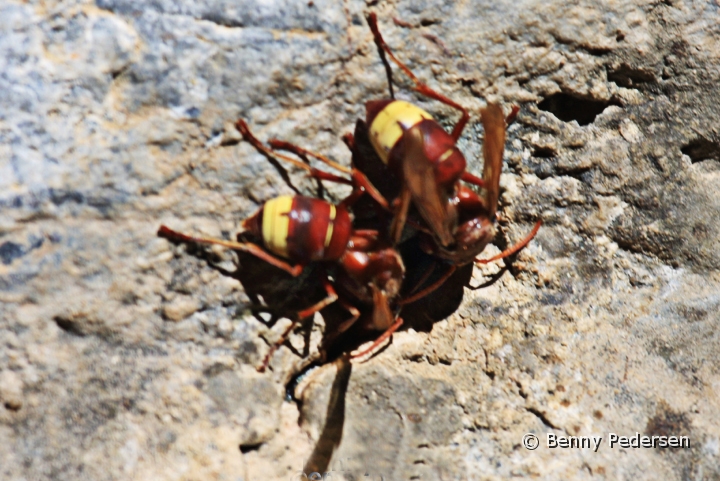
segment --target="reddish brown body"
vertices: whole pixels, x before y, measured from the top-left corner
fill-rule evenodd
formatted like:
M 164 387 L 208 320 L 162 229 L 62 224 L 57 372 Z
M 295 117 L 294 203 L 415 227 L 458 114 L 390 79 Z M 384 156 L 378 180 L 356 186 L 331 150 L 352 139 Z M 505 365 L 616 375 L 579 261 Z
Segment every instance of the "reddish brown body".
M 421 244 L 426 251 L 450 262 L 455 267 L 472 262 L 494 238 L 500 176 L 502 168 L 506 123 L 512 121 L 517 113 L 516 107 L 506 120 L 499 106 L 490 104 L 481 111 L 481 118 L 485 132 L 483 147 L 484 163 L 482 180 L 465 171 L 466 160 L 455 144 L 470 116 L 466 109 L 419 81 L 411 71 L 395 57 L 382 38 L 378 28 L 375 14 L 371 13 L 367 19 L 387 72 L 391 95 L 392 87 L 391 69 L 385 57 L 386 53 L 415 84 L 415 90 L 461 111 L 462 115 L 450 135 L 423 110 L 404 101 L 392 100 L 379 100 L 366 103 L 367 126 L 369 139 L 378 155 L 402 185 L 397 203 L 398 207 L 390 232 L 396 241 L 400 239 L 410 202 L 415 206 L 427 227 L 421 226 Z M 529 236 L 494 259 L 511 255 L 529 242 L 540 227 L 539 221 Z M 460 179 L 483 188 L 482 197 L 461 184 Z M 363 151 L 359 148 L 353 148 L 354 157 Z
M 408 102 L 384 99 L 366 103 L 367 122 L 370 140 L 377 154 L 401 183 L 401 188 L 396 219 L 391 228 L 391 236 L 398 242 L 410 203 L 415 206 L 436 237 L 438 242 L 444 246 L 451 244 L 457 220 L 454 211 L 448 209 L 448 203 L 452 197 L 457 183 L 465 172 L 466 160 L 455 144 L 455 139 L 442 128 L 427 112 Z

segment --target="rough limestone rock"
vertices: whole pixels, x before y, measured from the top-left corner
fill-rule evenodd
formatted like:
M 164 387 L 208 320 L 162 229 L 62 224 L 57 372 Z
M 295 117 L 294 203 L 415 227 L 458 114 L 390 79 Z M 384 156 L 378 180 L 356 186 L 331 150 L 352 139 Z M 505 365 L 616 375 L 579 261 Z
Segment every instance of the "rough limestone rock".
M 51 2 L 5 0 L 0 6 L 0 434 L 0 479 L 181 480 L 319 479 L 311 469 L 330 479 L 440 480 L 563 479 L 720 479 L 720 194 L 720 11 L 716 2 L 624 0 L 612 1 L 409 1 L 112 0 Z M 252 278 L 242 284 L 217 267 L 249 273 L 252 263 L 224 250 L 175 245 L 155 235 L 160 223 L 181 231 L 230 238 L 265 199 L 298 191 L 311 195 L 315 188 L 300 169 L 272 163 L 240 138 L 233 122 L 244 117 L 260 139 L 282 138 L 349 163 L 350 155 L 340 139 L 364 114 L 364 101 L 387 96 L 386 76 L 363 16 L 375 10 L 388 43 L 421 79 L 471 110 L 472 119 L 459 142 L 474 173 L 482 171 L 480 109 L 488 101 L 521 106 L 518 120 L 509 128 L 502 181 L 500 232 L 487 256 L 523 237 L 539 217 L 545 222 L 538 235 L 512 262 L 476 268 L 471 283 L 458 310 L 429 329 L 410 328 L 396 334 L 391 345 L 366 363 L 326 363 L 285 388 L 297 363 L 318 345 L 322 316 L 308 334 L 298 331 L 276 352 L 266 374 L 254 370 L 289 321 L 253 314 Z M 609 447 L 609 435 L 688 436 L 688 449 Z M 396 69 L 398 96 L 421 104 L 450 129 L 458 112 L 416 95 Z M 600 448 L 548 448 L 548 436 L 603 436 Z M 309 296 L 304 288 L 282 285 L 287 298 Z M 526 432 L 540 437 L 536 451 L 523 446 Z M 330 198 L 339 199 L 348 191 L 333 186 Z

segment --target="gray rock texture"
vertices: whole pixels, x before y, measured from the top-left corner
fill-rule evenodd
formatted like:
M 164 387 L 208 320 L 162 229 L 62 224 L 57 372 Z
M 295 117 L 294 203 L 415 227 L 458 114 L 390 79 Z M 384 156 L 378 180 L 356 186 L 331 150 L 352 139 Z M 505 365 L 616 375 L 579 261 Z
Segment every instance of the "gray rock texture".
M 471 1 L 113 0 L 49 2 L 6 0 L 0 3 L 0 435 L 0 478 L 10 480 L 273 480 L 306 479 L 315 469 L 329 479 L 442 480 L 559 479 L 720 480 L 720 67 L 720 9 L 716 2 L 684 0 Z M 260 139 L 282 138 L 349 163 L 350 155 L 340 139 L 364 113 L 364 102 L 387 95 L 385 74 L 363 16 L 375 10 L 388 43 L 422 80 L 470 109 L 473 117 L 460 142 L 474 172 L 481 172 L 482 129 L 477 114 L 487 100 L 521 107 L 518 121 L 509 128 L 501 196 L 501 231 L 487 256 L 523 237 L 538 217 L 545 221 L 536 239 L 510 264 L 476 267 L 471 284 L 496 280 L 480 290 L 466 289 L 459 309 L 429 330 L 405 329 L 390 346 L 366 363 L 331 362 L 304 375 L 285 400 L 288 377 L 321 337 L 322 316 L 308 336 L 299 330 L 272 358 L 270 371 L 260 375 L 255 369 L 289 321 L 268 325 L 249 310 L 257 298 L 214 266 L 235 267 L 234 253 L 173 244 L 155 235 L 160 223 L 181 231 L 229 238 L 262 202 L 280 194 L 315 191 L 301 170 L 274 165 L 241 139 L 233 124 L 238 117 L 246 119 Z M 609 434 L 689 436 L 689 449 L 609 447 Z M 442 104 L 416 96 L 396 70 L 399 96 L 417 102 L 450 128 L 458 114 Z M 548 436 L 604 436 L 600 449 L 550 449 Z M 530 451 L 521 444 L 526 432 L 539 436 L 540 447 Z M 332 187 L 336 200 L 347 191 Z

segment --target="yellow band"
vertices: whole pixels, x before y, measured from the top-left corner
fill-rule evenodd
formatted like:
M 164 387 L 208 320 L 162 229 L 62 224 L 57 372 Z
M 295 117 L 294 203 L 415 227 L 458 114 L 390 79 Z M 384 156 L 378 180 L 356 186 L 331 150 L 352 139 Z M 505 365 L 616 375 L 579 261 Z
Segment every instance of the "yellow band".
M 288 255 L 287 236 L 288 238 L 290 218 L 289 214 L 292 208 L 293 196 L 281 196 L 270 200 L 265 203 L 264 207 L 262 223 L 262 233 L 265 246 L 272 252 L 287 259 Z
M 433 119 L 430 114 L 418 107 L 408 102 L 398 100 L 390 103 L 382 110 L 377 114 L 370 127 L 370 139 L 376 151 L 381 158 L 383 162 L 387 164 L 389 153 L 403 134 L 403 129 L 409 129 L 424 119 Z
M 450 157 L 454 152 L 456 150 L 453 148 L 451 148 L 446 151 L 446 152 L 442 154 L 438 160 L 438 163 L 440 163 L 444 161 Z
M 331 204 L 329 214 L 328 225 L 324 245 L 325 249 L 329 248 L 333 233 L 334 227 L 334 222 L 336 215 L 336 206 Z

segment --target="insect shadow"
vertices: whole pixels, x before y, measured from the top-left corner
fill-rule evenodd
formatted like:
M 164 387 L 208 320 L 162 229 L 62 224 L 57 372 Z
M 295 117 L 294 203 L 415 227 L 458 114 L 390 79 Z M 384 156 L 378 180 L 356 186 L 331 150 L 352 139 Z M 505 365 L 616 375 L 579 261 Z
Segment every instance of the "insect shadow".
M 220 264 L 224 260 L 207 247 L 193 243 L 184 243 L 187 254 L 206 262 L 208 266 L 222 275 L 239 281 L 251 302 L 250 306 L 239 306 L 238 312 L 249 309 L 260 322 L 271 328 L 282 318 L 293 318 L 295 313 L 324 298 L 326 294 L 321 282 L 320 273 L 316 265 L 311 265 L 304 269 L 299 276 L 294 277 L 281 269 L 271 265 L 249 253 L 234 251 L 234 268 L 229 269 Z M 237 239 L 242 242 L 256 240 L 242 234 Z M 308 346 L 302 356 L 308 356 Z M 312 325 L 308 322 L 304 326 L 309 329 Z M 271 316 L 260 316 L 263 312 Z M 170 241 L 176 244 L 180 242 Z
M 340 357 L 333 363 L 337 366 L 337 372 L 330 391 L 330 397 L 326 411 L 325 424 L 314 448 L 303 469 L 303 473 L 323 473 L 327 472 L 334 453 L 338 447 L 342 438 L 345 420 L 345 410 L 346 396 L 352 368 L 348 354 Z

